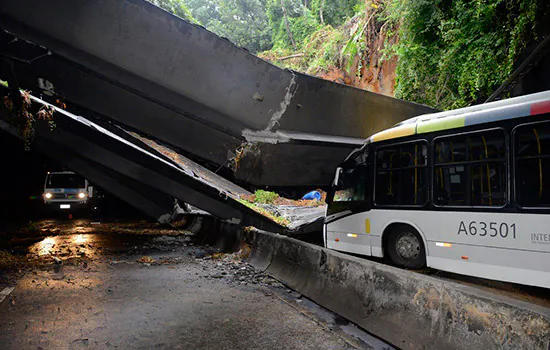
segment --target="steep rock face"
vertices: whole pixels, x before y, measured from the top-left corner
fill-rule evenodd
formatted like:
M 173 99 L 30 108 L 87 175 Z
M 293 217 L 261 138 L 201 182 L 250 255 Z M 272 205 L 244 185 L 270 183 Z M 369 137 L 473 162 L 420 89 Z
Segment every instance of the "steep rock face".
M 387 37 L 387 32 L 382 28 L 377 28 L 374 24 L 373 27 L 367 34 L 370 38 L 367 48 L 366 55 L 360 57 L 363 61 L 361 65 L 361 74 L 362 80 L 360 78 L 357 86 L 375 92 L 390 96 L 394 96 L 395 81 L 397 61 L 397 55 L 383 60 L 382 58 L 383 50 L 385 47 Z M 394 37 L 387 41 L 391 45 L 398 38 Z
M 365 2 L 365 9 L 340 26 L 335 28 L 329 26 L 323 27 L 309 37 L 309 41 L 300 49 L 295 52 L 272 50 L 259 54 L 262 58 L 284 67 L 307 73 L 324 79 L 393 97 L 394 95 L 397 60 L 397 56 L 386 53 L 388 47 L 396 43 L 398 39 L 397 35 L 388 33 L 390 25 L 379 17 L 385 0 L 370 0 Z M 396 27 L 393 23 L 392 33 L 396 33 Z
M 364 44 L 364 48 L 357 53 L 354 57 L 345 58 L 341 60 L 339 65 L 330 67 L 328 71 L 321 71 L 316 75 L 322 78 L 367 90 L 389 96 L 394 96 L 395 83 L 397 60 L 397 56 L 383 57 L 385 46 L 393 44 L 397 40 L 396 36 L 388 38 L 384 25 L 376 21 L 369 21 L 367 24 L 361 39 Z M 360 22 L 352 26 L 352 31 L 359 24 Z M 370 14 L 367 12 L 366 17 Z M 345 70 L 349 67 L 349 71 Z
M 365 64 L 365 59 L 359 56 L 355 61 L 350 74 L 340 67 L 331 67 L 326 71 L 322 71 L 316 74 L 320 78 L 356 87 L 384 95 L 393 97 L 395 88 L 395 71 L 397 63 L 397 58 L 395 57 L 381 62 L 374 58 L 368 59 L 369 64 Z M 355 75 L 359 69 L 360 75 Z

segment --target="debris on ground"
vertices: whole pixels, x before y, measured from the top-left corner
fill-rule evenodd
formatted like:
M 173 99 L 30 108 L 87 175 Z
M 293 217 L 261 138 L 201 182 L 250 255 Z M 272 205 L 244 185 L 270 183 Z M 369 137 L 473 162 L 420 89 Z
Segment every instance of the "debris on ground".
M 197 259 L 201 259 L 205 257 L 206 255 L 206 251 L 201 249 L 197 249 L 196 251 L 195 249 L 195 256 Z
M 280 288 L 284 288 L 284 285 L 264 272 L 257 270 L 245 261 L 245 256 L 250 252 L 244 248 L 235 253 L 216 253 L 199 260 L 205 266 L 213 268 L 213 273 L 206 278 L 220 279 L 232 284 L 243 285 L 257 285 L 270 286 Z
M 217 190 L 221 196 L 227 197 L 236 201 L 275 222 L 291 230 L 295 230 L 302 226 L 319 220 L 324 217 L 326 193 L 321 190 L 317 190 L 320 194 L 320 200 L 295 200 L 284 198 L 274 192 L 259 189 L 253 194 L 243 188 L 232 183 L 208 169 L 202 167 L 168 147 L 134 132 L 127 131 L 128 134 L 151 147 L 171 161 L 183 171 L 197 180 Z M 252 145 L 247 143 L 238 150 L 233 163 L 238 166 L 239 161 L 249 149 Z
M 87 272 L 94 269 L 96 260 L 106 260 L 110 269 L 120 263 L 159 267 L 175 268 L 179 264 L 192 261 L 201 265 L 210 278 L 220 279 L 236 285 L 270 285 L 281 286 L 278 282 L 262 272 L 257 271 L 244 261 L 250 256 L 250 247 L 245 245 L 236 253 L 223 252 L 220 248 L 208 245 L 196 245 L 193 241 L 194 235 L 182 234 L 157 235 L 155 231 L 152 235 L 119 235 L 107 230 L 107 225 L 117 228 L 115 232 L 120 233 L 118 228 L 123 227 L 134 230 L 138 227 L 150 226 L 150 223 L 121 223 L 92 225 L 100 228 L 91 233 L 75 232 L 74 227 L 92 227 L 91 222 L 75 220 L 68 224 L 61 222 L 57 228 L 61 228 L 61 235 L 51 235 L 43 236 L 38 232 L 38 239 L 13 245 L 10 251 L 0 251 L 0 263 L 6 265 L 5 260 L 18 265 L 19 273 L 11 272 L 0 276 L 0 285 L 7 285 L 19 275 L 27 273 L 47 272 L 50 281 L 60 281 L 71 284 L 75 282 L 64 274 L 76 265 L 81 271 Z M 49 230 L 56 228 L 52 221 L 35 224 L 42 231 L 45 227 Z M 157 230 L 164 232 L 165 228 L 151 227 L 152 231 Z M 120 257 L 115 260 L 111 259 L 115 255 Z
M 149 256 L 144 256 L 140 258 L 136 261 L 139 263 L 147 264 L 151 264 L 156 262 L 156 260 Z
M 269 204 L 277 206 L 285 206 L 308 207 L 312 207 L 325 205 L 326 196 L 326 192 L 320 189 L 317 189 L 306 194 L 302 199 L 296 200 L 285 198 L 280 196 L 274 192 L 262 190 L 257 190 L 253 195 L 241 195 L 240 198 L 245 200 L 250 203 L 257 204 Z M 315 192 L 315 195 L 311 194 Z
M 18 260 L 18 259 L 8 252 L 3 250 L 0 250 L 0 270 L 5 270 L 13 268 L 17 266 Z
M 99 233 L 98 230 L 113 233 L 140 235 L 176 236 L 191 236 L 194 234 L 188 231 L 163 225 L 157 222 L 153 222 L 141 221 L 143 222 L 131 223 L 103 223 L 99 225 L 94 225 L 93 229 L 95 233 Z
M 193 235 L 189 234 L 191 235 L 179 236 L 168 236 L 164 235 L 153 238 L 152 240 L 154 243 L 167 244 L 171 245 L 180 244 L 184 245 L 192 240 Z
M 297 229 L 303 225 L 314 222 L 324 217 L 326 205 L 325 201 L 327 193 L 319 189 L 314 192 L 319 193 L 320 200 L 316 199 L 304 199 L 294 200 L 281 197 L 277 193 L 260 190 L 251 195 L 244 194 L 239 196 L 238 201 L 249 208 L 287 228 L 293 230 Z
M 249 201 L 241 199 L 237 200 L 242 204 L 251 209 L 283 226 L 289 227 L 287 226 L 291 225 L 289 220 L 270 211 L 264 208 L 263 208 L 257 204 L 249 202 Z

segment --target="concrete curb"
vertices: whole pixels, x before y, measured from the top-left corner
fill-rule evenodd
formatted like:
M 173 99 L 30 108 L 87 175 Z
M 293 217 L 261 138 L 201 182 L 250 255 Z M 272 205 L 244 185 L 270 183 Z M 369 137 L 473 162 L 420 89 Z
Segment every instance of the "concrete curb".
M 323 306 L 361 326 L 368 331 L 399 347 L 409 349 L 550 349 L 550 309 L 500 296 L 470 287 L 403 270 L 329 250 L 284 236 L 253 229 L 247 231 L 247 239 L 253 248 L 248 262 L 257 268 L 264 270 L 287 285 Z

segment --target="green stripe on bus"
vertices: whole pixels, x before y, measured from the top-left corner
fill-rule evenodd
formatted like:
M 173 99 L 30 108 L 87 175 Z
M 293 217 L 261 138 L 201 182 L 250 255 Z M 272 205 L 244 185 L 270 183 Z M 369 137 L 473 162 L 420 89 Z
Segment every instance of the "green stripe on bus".
M 465 120 L 464 116 L 458 116 L 454 117 L 449 117 L 438 119 L 428 121 L 417 124 L 417 134 L 425 133 L 444 130 L 463 127 L 465 126 Z

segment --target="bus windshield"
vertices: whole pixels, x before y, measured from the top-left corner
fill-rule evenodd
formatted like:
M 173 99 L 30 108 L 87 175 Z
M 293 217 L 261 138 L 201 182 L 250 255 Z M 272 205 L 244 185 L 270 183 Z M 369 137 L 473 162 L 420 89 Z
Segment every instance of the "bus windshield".
M 46 188 L 85 188 L 85 179 L 79 175 L 75 174 L 65 173 L 63 174 L 49 174 L 47 178 L 46 184 Z
M 351 201 L 361 201 L 365 200 L 366 190 L 366 176 L 367 172 L 366 163 L 366 153 L 363 152 L 354 158 L 353 157 L 352 162 L 344 166 L 340 175 L 340 180 L 335 192 L 333 202 Z

